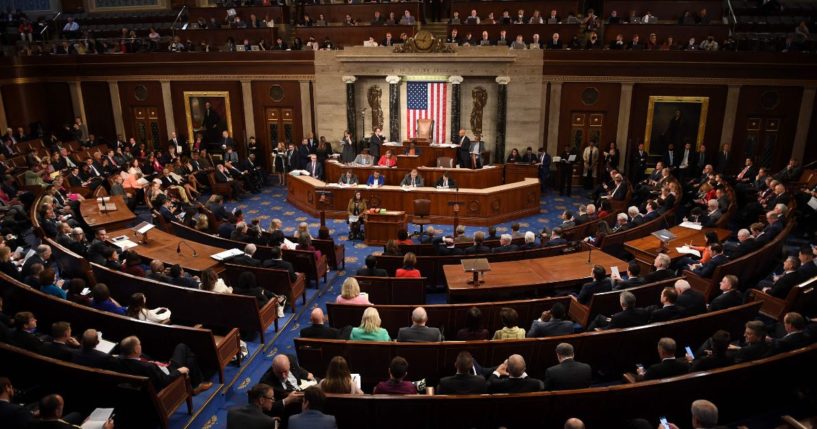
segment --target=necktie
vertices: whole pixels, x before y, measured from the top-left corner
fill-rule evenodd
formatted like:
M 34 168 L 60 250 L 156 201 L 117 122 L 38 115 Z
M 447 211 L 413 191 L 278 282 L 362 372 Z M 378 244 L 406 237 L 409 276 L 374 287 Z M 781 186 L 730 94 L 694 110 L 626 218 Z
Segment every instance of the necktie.
M 316 167 L 315 163 L 313 163 L 312 168 L 312 176 L 314 177 L 316 174 Z

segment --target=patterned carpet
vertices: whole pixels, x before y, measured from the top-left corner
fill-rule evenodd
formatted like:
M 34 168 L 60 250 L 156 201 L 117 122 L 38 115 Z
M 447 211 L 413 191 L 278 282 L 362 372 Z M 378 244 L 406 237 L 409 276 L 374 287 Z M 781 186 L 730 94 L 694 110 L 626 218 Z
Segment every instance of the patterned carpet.
M 194 415 L 192 419 L 184 411 L 184 406 L 171 417 L 171 429 L 193 428 L 226 429 L 226 415 L 229 408 L 246 403 L 246 393 L 261 377 L 270 366 L 274 356 L 281 352 L 294 354 L 293 341 L 302 327 L 309 324 L 309 312 L 317 306 L 325 307 L 325 302 L 335 299 L 347 274 L 352 275 L 363 263 L 367 255 L 383 248 L 368 246 L 359 241 L 347 241 L 348 228 L 344 220 L 328 219 L 327 224 L 336 243 L 343 243 L 346 248 L 346 270 L 332 271 L 326 284 L 321 283 L 321 289 L 307 288 L 307 306 L 298 305 L 294 316 L 287 308 L 286 318 L 279 320 L 280 332 L 276 334 L 272 328 L 267 332 L 268 344 L 261 344 L 257 339 L 247 342 L 249 354 L 240 367 L 229 365 L 225 372 L 225 384 L 219 385 L 194 399 Z M 279 187 L 266 187 L 262 193 L 227 205 L 228 209 L 241 208 L 247 221 L 257 218 L 261 220 L 261 225 L 267 227 L 273 218 L 282 219 L 285 233 L 292 233 L 299 222 L 308 222 L 310 230 L 315 235 L 320 224 L 318 220 L 286 203 L 286 189 Z M 560 223 L 558 217 L 564 209 L 574 210 L 588 199 L 576 192 L 573 197 L 560 197 L 549 192 L 541 197 L 541 214 L 497 225 L 498 233 L 509 232 L 512 223 L 519 221 L 522 231 L 539 231 L 546 226 L 550 228 Z M 428 294 L 427 303 L 442 303 L 445 299 L 444 293 Z M 451 235 L 454 228 L 450 225 L 433 225 Z M 470 235 L 477 230 L 486 228 L 468 227 L 466 233 Z

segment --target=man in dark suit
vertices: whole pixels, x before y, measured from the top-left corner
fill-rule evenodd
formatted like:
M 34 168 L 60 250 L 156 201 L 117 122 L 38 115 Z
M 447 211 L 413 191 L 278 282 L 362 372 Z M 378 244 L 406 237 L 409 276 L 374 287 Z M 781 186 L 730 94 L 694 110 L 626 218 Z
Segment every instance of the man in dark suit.
M 234 195 L 237 196 L 243 193 L 243 187 L 240 182 L 235 179 L 229 172 L 224 164 L 217 164 L 214 174 L 215 179 L 217 183 L 227 183 L 231 188 Z
M 512 236 L 509 234 L 502 234 L 500 237 L 500 245 L 492 249 L 492 253 L 502 253 L 511 252 L 519 250 L 518 246 L 512 243 Z
M 730 147 L 729 144 L 724 144 L 721 150 L 718 154 L 717 167 L 717 171 L 724 174 L 728 174 L 729 164 L 731 161 Z
M 727 309 L 744 303 L 743 297 L 738 289 L 738 278 L 734 275 L 725 275 L 719 284 L 719 289 L 723 292 L 709 303 L 709 312 Z
M 288 428 L 293 429 L 337 429 L 337 424 L 334 416 L 325 414 L 323 412 L 325 405 L 326 397 L 322 390 L 317 386 L 311 386 L 304 390 L 303 395 L 301 413 L 290 415 L 288 421 Z
M 706 304 L 706 299 L 702 293 L 692 288 L 688 281 L 682 279 L 676 281 L 674 285 L 676 291 L 678 295 L 676 305 L 682 309 L 684 317 L 692 316 L 705 313 L 707 311 Z
M 639 182 L 643 180 L 649 157 L 649 155 L 646 151 L 643 143 L 640 143 L 634 155 L 633 170 L 634 170 L 631 174 L 631 178 L 634 183 Z
M 652 380 L 673 377 L 687 373 L 689 369 L 689 364 L 684 360 L 680 359 L 676 359 L 676 342 L 671 338 L 664 337 L 659 340 L 658 345 L 658 352 L 661 362 L 650 366 L 646 371 L 639 366 L 637 380 Z
M 466 134 L 465 129 L 460 129 L 458 133 L 458 137 L 457 144 L 459 145 L 458 156 L 458 163 L 461 168 L 470 168 L 471 163 L 470 160 L 469 150 L 471 145 L 471 140 Z
M 385 141 L 385 137 L 383 136 L 381 128 L 377 127 L 369 140 L 369 145 L 368 149 L 370 154 L 376 162 L 379 160 L 381 147 Z
M 529 338 L 537 338 L 572 334 L 574 330 L 573 322 L 566 319 L 566 311 L 564 305 L 560 303 L 555 303 L 551 309 L 543 312 L 540 317 L 532 322 L 531 327 L 528 331 L 526 336 Z
M 803 280 L 798 271 L 800 267 L 800 260 L 796 257 L 790 256 L 784 261 L 783 268 L 783 273 L 779 275 L 774 274 L 771 281 L 766 280 L 762 281 L 758 285 L 762 291 L 770 295 L 781 299 L 785 299 L 791 289 Z
M 320 307 L 313 309 L 310 316 L 311 325 L 305 328 L 300 331 L 300 337 L 304 338 L 338 339 L 339 334 L 339 330 L 325 325 L 324 313 Z
M 282 250 L 278 245 L 271 248 L 270 254 L 271 258 L 264 261 L 261 266 L 265 268 L 279 269 L 288 271 L 291 283 L 297 281 L 297 276 L 294 270 L 292 263 L 282 260 Z M 245 247 L 245 253 L 248 251 Z
M 9 429 L 27 429 L 34 420 L 32 413 L 21 405 L 12 402 L 14 395 L 14 388 L 9 378 L 5 377 L 0 377 L 0 421 L 3 422 L 3 427 Z
M 646 205 L 646 213 L 643 217 L 643 222 L 645 223 L 655 219 L 661 214 L 658 211 L 658 203 L 653 200 L 649 200 Z
M 287 405 L 294 402 L 300 401 L 302 397 L 300 393 L 290 395 L 280 400 L 276 400 L 271 386 L 260 382 L 248 391 L 248 404 L 240 406 L 234 407 L 228 410 L 227 421 L 227 429 L 245 429 L 267 427 L 276 427 L 277 421 L 270 414 L 277 416 L 282 416 Z
M 358 269 L 355 275 L 363 276 L 388 277 L 388 273 L 385 269 L 377 268 L 377 257 L 374 255 L 368 255 L 365 260 L 365 266 Z
M 464 254 L 464 249 L 456 247 L 453 237 L 445 237 L 442 241 L 437 247 L 437 255 L 441 256 L 462 255 Z
M 15 314 L 14 318 L 14 322 L 15 329 L 10 332 L 8 342 L 13 345 L 42 355 L 45 346 L 44 344 L 36 334 L 37 324 L 37 320 L 31 312 L 23 311 Z
M 655 257 L 654 265 L 655 271 L 652 272 L 644 276 L 644 284 L 651 283 L 671 278 L 676 275 L 669 269 L 671 262 L 671 258 L 665 254 L 661 253 Z
M 590 365 L 578 362 L 574 360 L 574 349 L 572 345 L 567 343 L 561 343 L 556 346 L 556 353 L 559 364 L 548 368 L 545 374 L 544 390 L 563 390 L 589 388 L 592 382 L 592 370 Z
M 649 323 L 654 323 L 674 320 L 683 317 L 682 309 L 676 305 L 678 295 L 674 287 L 667 287 L 663 289 L 660 297 L 661 307 L 659 308 L 652 307 L 652 309 Z
M 56 359 L 69 362 L 73 360 L 73 356 L 77 351 L 80 344 L 76 339 L 71 336 L 71 328 L 69 322 L 54 322 L 51 327 L 51 342 L 44 344 L 43 353 L 48 356 Z
M 248 243 L 244 248 L 244 253 L 236 256 L 229 261 L 234 264 L 258 267 L 262 265 L 261 261 L 253 257 L 253 256 L 257 249 L 256 244 Z
M 460 351 L 455 362 L 456 375 L 441 378 L 436 390 L 436 394 L 462 395 L 467 394 L 482 394 L 486 393 L 486 381 L 482 376 L 472 374 L 474 365 L 472 355 L 466 351 Z
M 795 312 L 789 312 L 784 317 L 784 328 L 786 333 L 783 337 L 772 340 L 772 353 L 781 353 L 807 346 L 813 340 L 805 333 L 806 321 L 804 317 L 800 314 Z
M 722 216 L 722 211 L 720 210 L 718 201 L 716 199 L 712 199 L 707 202 L 707 212 L 702 215 L 699 220 L 702 227 L 715 227 L 718 222 Z
M 716 268 L 721 265 L 727 262 L 728 258 L 723 253 L 723 246 L 719 243 L 712 243 L 710 247 L 712 255 L 711 259 L 707 262 L 703 264 L 699 264 L 689 265 L 693 273 L 699 276 L 707 278 L 711 278 Z
M 435 187 L 445 189 L 454 189 L 458 188 L 455 180 L 450 177 L 448 171 L 443 171 L 442 175 L 435 183 Z
M 636 260 L 633 260 L 628 263 L 628 267 L 626 273 L 627 279 L 617 278 L 613 278 L 613 290 L 622 290 L 645 284 L 644 277 L 640 276 L 641 268 L 639 264 Z
M 567 244 L 567 240 L 561 236 L 563 231 L 561 227 L 557 227 L 553 229 L 552 234 L 550 238 L 544 245 L 544 247 L 549 247 Z
M 87 329 L 83 334 L 80 341 L 80 348 L 73 355 L 73 363 L 100 369 L 108 369 L 113 368 L 116 362 L 115 358 L 110 355 L 97 350 L 96 347 L 99 343 L 99 335 L 97 331 L 93 329 Z
M 308 142 L 305 138 L 300 145 L 299 144 L 296 151 L 297 153 L 297 161 L 296 165 L 298 165 L 293 169 L 305 169 L 309 161 L 310 156 L 310 152 Z
M 545 386 L 541 380 L 529 377 L 525 374 L 526 366 L 524 358 L 521 355 L 515 354 L 510 356 L 507 360 L 497 367 L 489 377 L 487 381 L 488 385 L 488 393 L 523 393 L 542 391 Z
M 179 264 L 175 264 L 169 269 L 170 282 L 175 285 L 187 288 L 194 289 L 199 289 L 199 283 L 197 280 L 185 273 Z
M 232 137 L 230 137 L 228 130 L 224 130 L 221 135 L 221 137 L 219 140 L 219 146 L 221 150 L 226 152 L 228 148 L 235 150 L 236 146 L 234 141 Z
M 483 244 L 484 242 L 484 232 L 478 231 L 474 233 L 473 241 L 473 245 L 466 248 L 464 253 L 468 255 L 476 254 L 480 254 L 491 253 L 491 249 Z
M 622 311 L 616 313 L 609 317 L 602 315 L 598 315 L 594 321 L 588 327 L 588 331 L 609 329 L 625 328 L 644 325 L 648 323 L 650 315 L 648 311 L 640 308 L 636 308 L 636 298 L 634 294 L 624 290 L 619 296 L 619 301 Z
M 798 270 L 801 280 L 805 280 L 817 276 L 817 254 L 817 247 L 812 248 L 810 245 L 804 245 L 800 247 L 799 253 L 800 267 Z
M 297 365 L 295 356 L 283 354 L 279 354 L 274 357 L 272 365 L 262 376 L 260 382 L 271 386 L 274 391 L 276 400 L 281 400 L 299 391 L 299 386 L 303 380 L 311 381 L 314 380 L 314 375 Z
M 669 143 L 663 155 L 663 161 L 666 167 L 673 169 L 678 167 L 679 163 L 679 158 L 673 143 Z
M 439 328 L 427 327 L 426 325 L 428 318 L 426 310 L 422 307 L 418 307 L 413 310 L 411 317 L 413 326 L 400 328 L 398 332 L 397 342 L 433 342 L 444 341 Z
M 724 246 L 732 260 L 739 258 L 759 248 L 757 242 L 748 229 L 740 229 L 737 234 L 738 244 L 728 243 Z
M 323 180 L 324 176 L 323 175 L 323 167 L 317 160 L 317 155 L 311 154 L 309 158 L 309 161 L 306 165 L 305 169 L 309 174 L 311 176 L 318 179 Z
M 744 337 L 744 341 L 742 345 L 730 345 L 729 350 L 734 357 L 734 363 L 739 363 L 746 362 L 765 357 L 771 349 L 770 344 L 766 342 L 766 336 L 767 330 L 765 324 L 761 321 L 753 320 L 745 323 Z
M 121 372 L 150 378 L 154 388 L 158 391 L 169 385 L 174 379 L 185 374 L 189 376 L 194 395 L 207 390 L 214 384 L 208 381 L 204 381 L 194 354 L 185 344 L 178 344 L 175 348 L 169 363 L 154 362 L 145 358 L 142 354 L 142 347 L 139 338 L 135 336 L 131 336 L 122 340 L 119 345 L 120 349 L 119 359 L 116 365 Z
M 595 265 L 592 270 L 593 281 L 585 284 L 581 288 L 577 298 L 580 304 L 589 305 L 591 299 L 594 294 L 603 292 L 612 291 L 612 284 L 611 279 L 607 276 L 605 268 L 600 265 Z
M 168 148 L 173 146 L 176 151 L 176 154 L 180 156 L 183 155 L 189 155 L 190 151 L 189 145 L 184 137 L 178 138 L 175 131 L 171 133 L 170 138 L 167 143 Z
M 560 38 L 560 34 L 558 33 L 553 33 L 552 37 L 545 45 L 545 49 L 562 49 L 563 47 L 563 43 Z

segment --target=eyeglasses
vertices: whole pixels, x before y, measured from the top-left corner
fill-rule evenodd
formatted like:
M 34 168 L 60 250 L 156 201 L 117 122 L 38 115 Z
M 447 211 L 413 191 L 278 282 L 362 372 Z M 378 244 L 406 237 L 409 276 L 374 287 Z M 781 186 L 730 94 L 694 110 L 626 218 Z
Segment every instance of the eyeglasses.
M 273 400 L 274 402 L 274 396 L 270 397 L 271 396 L 263 396 L 263 398 L 269 400 Z

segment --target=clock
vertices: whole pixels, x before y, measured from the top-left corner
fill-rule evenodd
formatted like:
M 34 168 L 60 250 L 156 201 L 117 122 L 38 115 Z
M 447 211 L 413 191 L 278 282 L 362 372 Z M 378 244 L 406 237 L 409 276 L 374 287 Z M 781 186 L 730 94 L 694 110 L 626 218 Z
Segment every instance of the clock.
M 434 37 L 431 32 L 426 30 L 422 30 L 417 32 L 414 38 L 415 46 L 421 51 L 428 51 L 432 48 L 433 44 Z

